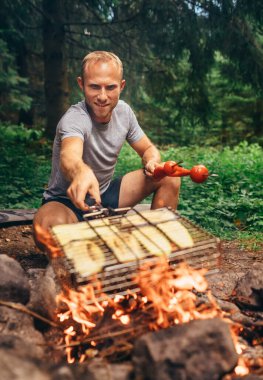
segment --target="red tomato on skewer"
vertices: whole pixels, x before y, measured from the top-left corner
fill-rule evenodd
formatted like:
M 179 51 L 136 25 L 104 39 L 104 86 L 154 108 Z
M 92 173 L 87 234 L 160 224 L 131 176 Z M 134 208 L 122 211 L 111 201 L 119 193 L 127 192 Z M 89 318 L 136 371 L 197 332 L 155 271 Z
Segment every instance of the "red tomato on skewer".
M 175 168 L 177 165 L 178 164 L 174 161 L 166 161 L 163 168 L 166 175 L 170 175 L 174 173 L 175 169 Z
M 208 169 L 203 165 L 197 165 L 193 167 L 192 168 L 190 172 L 190 178 L 191 178 L 193 182 L 200 183 L 205 182 L 209 175 Z
M 159 164 L 161 165 L 158 166 L 154 169 L 153 178 L 157 180 L 159 180 L 165 177 L 166 175 L 165 171 L 164 173 L 164 169 L 163 165 Z

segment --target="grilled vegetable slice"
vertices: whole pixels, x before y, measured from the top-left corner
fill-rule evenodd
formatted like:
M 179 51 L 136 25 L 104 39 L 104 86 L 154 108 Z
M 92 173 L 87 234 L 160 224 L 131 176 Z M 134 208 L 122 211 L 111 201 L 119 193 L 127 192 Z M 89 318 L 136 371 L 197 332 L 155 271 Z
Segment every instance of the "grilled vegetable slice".
M 93 274 L 99 273 L 103 268 L 105 262 L 105 258 L 104 254 L 102 250 L 98 245 L 98 244 L 90 240 L 83 240 L 73 241 L 68 244 L 64 246 L 64 250 L 66 257 L 72 261 L 75 270 L 82 276 L 89 276 Z
M 115 255 L 119 262 L 124 262 L 135 261 L 146 256 L 142 249 L 139 243 L 132 234 L 120 230 L 115 226 L 105 227 L 100 227 L 96 228 L 96 231 L 101 237 L 110 249 L 114 255 Z
M 178 221 L 169 221 L 167 222 L 158 224 L 158 227 L 164 232 L 166 236 L 170 239 L 181 249 L 186 248 L 192 247 L 194 244 L 193 240 L 187 229 Z
M 171 245 L 167 238 L 153 226 L 144 226 L 132 232 L 133 235 L 143 246 L 151 255 L 159 256 L 164 254 L 168 256 L 171 252 Z

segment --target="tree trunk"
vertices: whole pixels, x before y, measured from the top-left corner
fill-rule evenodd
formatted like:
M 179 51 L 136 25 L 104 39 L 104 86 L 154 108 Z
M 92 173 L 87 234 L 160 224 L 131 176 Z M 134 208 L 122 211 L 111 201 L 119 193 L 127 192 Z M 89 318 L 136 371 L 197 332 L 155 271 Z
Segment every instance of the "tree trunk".
M 263 102 L 261 99 L 257 99 L 255 103 L 255 109 L 253 117 L 254 131 L 256 137 L 260 139 L 260 138 L 262 135 L 263 114 Z
M 46 135 L 51 138 L 54 137 L 57 124 L 59 120 L 68 107 L 68 98 L 69 94 L 68 85 L 66 47 L 64 24 L 64 8 L 62 0 L 43 0 L 43 10 L 44 14 L 43 29 L 44 62 L 45 99 L 46 107 Z

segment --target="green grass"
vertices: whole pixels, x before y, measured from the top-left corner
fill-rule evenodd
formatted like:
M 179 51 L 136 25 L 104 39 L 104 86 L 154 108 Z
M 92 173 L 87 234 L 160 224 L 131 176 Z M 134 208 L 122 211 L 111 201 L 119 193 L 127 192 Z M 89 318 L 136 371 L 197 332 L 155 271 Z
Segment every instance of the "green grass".
M 182 185 L 180 197 L 179 210 L 182 214 L 214 234 L 222 238 L 244 240 L 243 244 L 249 241 L 256 247 L 262 240 L 263 211 L 262 192 L 263 154 L 262 148 L 258 144 L 249 145 L 244 142 L 233 148 L 218 149 L 207 147 L 182 147 L 176 148 L 172 146 L 161 147 L 161 151 L 163 160 L 182 160 L 185 167 L 189 168 L 197 164 L 203 164 L 208 167 L 210 173 L 214 173 L 218 176 L 210 176 L 204 184 L 195 184 L 187 177 L 182 178 Z M 0 171 L 0 209 L 11 208 L 34 208 L 39 207 L 43 191 L 47 184 L 50 172 L 51 154 L 51 143 L 39 139 L 40 134 L 29 132 L 21 127 L 18 134 L 6 127 L 0 125 L 0 146 L 1 150 Z M 115 175 L 119 175 L 141 167 L 141 160 L 132 149 L 125 145 L 120 154 L 117 165 Z

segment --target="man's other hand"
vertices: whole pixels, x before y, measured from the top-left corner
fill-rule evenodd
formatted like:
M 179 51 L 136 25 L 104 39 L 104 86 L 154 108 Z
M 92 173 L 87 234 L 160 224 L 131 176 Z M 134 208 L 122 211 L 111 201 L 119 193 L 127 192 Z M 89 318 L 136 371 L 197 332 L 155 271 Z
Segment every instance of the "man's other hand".
M 145 175 L 149 177 L 153 177 L 153 175 L 155 168 L 160 166 L 160 163 L 156 161 L 152 160 L 149 160 L 144 167 L 144 171 Z

